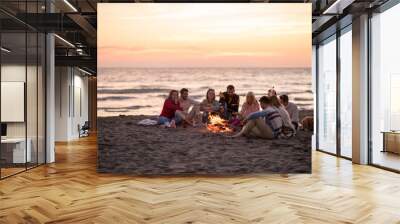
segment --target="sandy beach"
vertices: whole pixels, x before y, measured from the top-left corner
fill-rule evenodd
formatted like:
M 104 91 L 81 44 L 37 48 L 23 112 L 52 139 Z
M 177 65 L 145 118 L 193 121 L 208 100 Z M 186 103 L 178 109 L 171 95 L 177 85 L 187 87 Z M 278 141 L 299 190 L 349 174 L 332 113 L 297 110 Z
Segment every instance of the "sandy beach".
M 223 134 L 209 132 L 206 128 L 180 127 L 173 129 L 166 129 L 155 126 L 146 127 L 137 125 L 138 121 L 147 118 L 156 119 L 152 116 L 116 116 L 112 117 L 102 117 L 98 119 L 99 130 L 98 137 L 98 171 L 108 173 L 119 173 L 135 175 L 232 175 L 266 173 L 311 173 L 311 132 L 299 131 L 296 136 L 287 140 L 283 139 L 269 140 L 242 137 L 235 139 L 226 138 Z M 302 111 L 302 117 L 312 111 Z

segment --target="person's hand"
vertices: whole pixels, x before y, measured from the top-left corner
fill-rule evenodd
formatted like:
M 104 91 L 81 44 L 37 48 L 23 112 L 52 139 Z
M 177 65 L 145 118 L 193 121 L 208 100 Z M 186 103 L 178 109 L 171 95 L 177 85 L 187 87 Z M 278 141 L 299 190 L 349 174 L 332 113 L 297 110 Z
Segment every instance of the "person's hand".
M 223 92 L 220 92 L 219 95 L 220 98 L 224 98 L 224 96 Z

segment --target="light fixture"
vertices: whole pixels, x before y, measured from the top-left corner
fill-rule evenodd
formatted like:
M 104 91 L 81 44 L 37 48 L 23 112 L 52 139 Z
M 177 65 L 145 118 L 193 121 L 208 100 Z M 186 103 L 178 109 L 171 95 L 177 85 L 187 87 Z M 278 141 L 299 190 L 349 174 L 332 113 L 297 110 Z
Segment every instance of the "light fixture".
M 12 51 L 4 47 L 1 47 L 1 49 L 0 47 L 1 51 L 3 51 L 7 53 L 10 53 Z
M 94 75 L 93 74 L 85 70 L 78 67 L 78 70 L 90 76 Z
M 78 11 L 68 0 L 64 0 L 64 3 L 68 5 L 74 12 L 78 12 Z
M 65 39 L 60 36 L 56 34 L 53 35 L 58 38 L 58 39 L 62 41 L 73 48 L 75 48 L 75 45 Z

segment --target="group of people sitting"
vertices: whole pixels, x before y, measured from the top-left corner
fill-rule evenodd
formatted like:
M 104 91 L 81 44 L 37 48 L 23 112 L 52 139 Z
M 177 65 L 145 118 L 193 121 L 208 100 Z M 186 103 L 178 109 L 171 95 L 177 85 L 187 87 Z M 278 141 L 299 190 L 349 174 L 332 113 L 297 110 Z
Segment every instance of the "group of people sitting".
M 188 89 L 184 88 L 179 91 L 175 90 L 171 90 L 168 97 L 165 101 L 160 115 L 158 119 L 158 124 L 164 127 L 169 127 L 174 128 L 178 125 L 182 124 L 195 126 L 200 123 L 207 124 L 210 115 L 217 115 L 226 120 L 228 120 L 230 125 L 241 128 L 240 132 L 230 137 L 251 136 L 269 139 L 287 137 L 293 136 L 298 128 L 299 120 L 299 113 L 297 105 L 289 101 L 288 95 L 281 95 L 278 97 L 274 89 L 270 89 L 266 96 L 262 96 L 258 102 L 253 92 L 248 92 L 246 96 L 246 100 L 242 105 L 239 112 L 239 95 L 235 94 L 235 89 L 233 85 L 228 85 L 226 91 L 219 93 L 219 100 L 216 99 L 216 94 L 214 89 L 208 89 L 206 93 L 206 97 L 202 102 L 198 102 L 190 98 Z

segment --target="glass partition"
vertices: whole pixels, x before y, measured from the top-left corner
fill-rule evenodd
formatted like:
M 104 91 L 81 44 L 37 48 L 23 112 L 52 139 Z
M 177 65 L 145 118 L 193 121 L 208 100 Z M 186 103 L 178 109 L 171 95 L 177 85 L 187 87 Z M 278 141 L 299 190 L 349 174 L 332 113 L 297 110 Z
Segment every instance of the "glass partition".
M 371 125 L 371 161 L 373 164 L 397 170 L 400 170 L 400 102 L 398 98 L 400 94 L 400 65 L 398 57 L 400 50 L 400 34 L 396 28 L 400 19 L 400 4 L 399 4 L 382 13 L 374 15 L 371 19 L 372 38 L 372 55 L 371 92 L 371 109 L 370 113 Z
M 0 13 L 0 45 L 1 49 L 0 66 L 0 88 L 1 92 L 0 103 L 1 138 L 0 151 L 0 178 L 4 178 L 37 166 L 37 165 L 45 163 L 45 62 L 46 58 L 45 47 L 46 41 L 45 34 L 1 12 Z M 25 0 L 18 3 L 18 12 L 39 13 L 43 11 L 43 1 L 35 1 L 29 2 L 27 7 Z M 7 19 L 7 23 L 2 22 Z M 3 6 L 3 1 L 0 6 Z
M 336 153 L 336 134 L 337 130 L 336 123 L 336 76 L 337 76 L 336 69 L 336 36 L 333 36 L 323 43 L 319 45 L 318 50 L 318 134 L 318 149 L 324 151 L 331 153 Z
M 30 32 L 30 30 L 27 34 L 27 75 L 26 73 L 27 81 L 26 93 L 26 98 L 27 128 L 27 151 L 30 151 L 29 158 L 27 165 L 28 168 L 33 167 L 37 165 L 38 152 L 38 140 L 37 136 L 38 132 L 38 94 L 38 65 L 37 67 L 38 59 L 38 51 L 37 46 L 38 36 L 36 32 Z
M 3 33 L 1 35 L 1 45 L 2 49 L 1 62 L 1 118 L 2 129 L 1 150 L 2 165 L 1 172 L 2 178 L 26 170 L 26 162 L 30 162 L 31 151 L 27 150 L 27 140 L 26 109 L 26 76 L 27 72 L 26 61 L 26 32 Z

